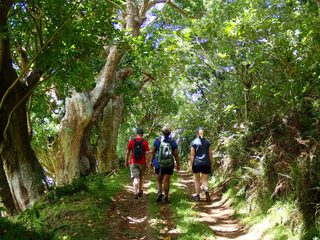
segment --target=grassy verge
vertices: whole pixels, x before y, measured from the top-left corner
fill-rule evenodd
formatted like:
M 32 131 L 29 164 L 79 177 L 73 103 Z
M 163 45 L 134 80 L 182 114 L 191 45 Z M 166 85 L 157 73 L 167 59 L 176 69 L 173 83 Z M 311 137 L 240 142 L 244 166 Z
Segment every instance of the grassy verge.
M 251 195 L 246 198 L 244 194 L 245 192 L 239 188 L 237 180 L 235 179 L 229 183 L 227 191 L 223 194 L 223 198 L 231 201 L 233 208 L 236 212 L 235 216 L 247 227 L 249 228 L 249 232 L 255 232 L 259 235 L 261 240 L 296 240 L 301 239 L 301 218 L 294 202 L 289 199 L 285 199 L 276 201 L 271 200 L 270 197 L 262 198 L 264 197 Z M 217 181 L 220 179 L 213 179 L 213 181 Z M 217 182 L 212 184 L 217 185 Z
M 172 220 L 176 226 L 179 240 L 193 240 L 197 239 L 208 240 L 215 239 L 212 235 L 212 231 L 208 227 L 201 223 L 197 222 L 197 208 L 195 203 L 191 201 L 188 195 L 186 195 L 185 191 L 182 187 L 178 182 L 178 177 L 176 173 L 171 177 L 170 202 L 169 206 L 171 210 L 173 215 Z M 154 230 L 153 235 L 153 239 L 157 239 L 157 235 L 162 226 L 161 225 L 161 217 L 159 214 L 159 210 L 163 205 L 155 202 L 156 194 L 156 189 L 155 182 L 154 177 L 150 189 L 149 207 L 151 214 L 152 222 L 152 226 Z
M 86 178 L 81 178 L 69 185 L 49 191 L 44 200 L 41 201 L 32 208 L 9 220 L 6 219 L 6 222 L 12 224 L 9 226 L 18 226 L 21 228 L 14 228 L 7 226 L 6 231 L 2 239 L 61 239 L 65 240 L 74 239 L 105 239 L 111 229 L 107 229 L 106 222 L 106 211 L 113 196 L 122 189 L 124 185 L 129 183 L 129 179 L 127 170 L 121 170 L 119 173 L 109 176 L 101 174 L 94 175 Z M 27 235 L 24 237 L 17 237 L 13 234 Z

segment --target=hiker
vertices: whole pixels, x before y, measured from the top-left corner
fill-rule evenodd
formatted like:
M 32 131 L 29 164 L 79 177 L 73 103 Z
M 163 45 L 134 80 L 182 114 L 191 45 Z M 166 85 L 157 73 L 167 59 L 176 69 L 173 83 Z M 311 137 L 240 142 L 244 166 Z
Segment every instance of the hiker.
M 197 138 L 191 142 L 191 153 L 190 160 L 192 172 L 194 173 L 195 179 L 195 190 L 196 194 L 194 197 L 194 201 L 200 201 L 200 180 L 201 182 L 201 187 L 205 194 L 207 203 L 210 201 L 210 196 L 208 188 L 208 179 L 211 172 L 212 156 L 212 150 L 211 145 L 204 137 L 204 130 L 201 126 L 197 130 Z
M 129 156 L 130 158 L 130 167 L 131 177 L 133 180 L 134 196 L 135 200 L 143 196 L 143 192 L 142 188 L 143 182 L 143 177 L 146 170 L 147 164 L 147 156 L 146 156 L 150 151 L 148 142 L 144 139 L 143 138 L 143 129 L 137 129 L 136 134 L 136 138 L 131 139 L 128 144 L 126 152 L 125 165 L 127 167 L 129 167 Z M 131 158 L 130 156 L 131 153 Z
M 163 201 L 165 204 L 169 203 L 170 177 L 173 173 L 174 167 L 174 159 L 176 163 L 176 167 L 177 171 L 180 171 L 180 164 L 178 154 L 178 147 L 176 141 L 170 137 L 171 131 L 171 127 L 167 125 L 162 128 L 162 137 L 156 138 L 153 144 L 152 153 L 152 160 L 151 167 L 154 167 L 156 176 L 158 191 L 156 201 L 159 202 Z

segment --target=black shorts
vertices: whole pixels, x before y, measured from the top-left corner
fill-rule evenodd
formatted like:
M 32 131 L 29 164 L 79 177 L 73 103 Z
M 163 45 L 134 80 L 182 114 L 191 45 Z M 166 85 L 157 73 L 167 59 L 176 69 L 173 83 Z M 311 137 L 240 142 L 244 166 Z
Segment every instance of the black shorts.
M 170 166 L 172 167 L 163 167 L 155 168 L 155 173 L 161 175 L 172 175 L 173 173 L 174 166 Z
M 207 166 L 192 166 L 192 169 L 193 173 L 197 173 L 210 174 L 211 172 L 211 166 L 209 165 Z

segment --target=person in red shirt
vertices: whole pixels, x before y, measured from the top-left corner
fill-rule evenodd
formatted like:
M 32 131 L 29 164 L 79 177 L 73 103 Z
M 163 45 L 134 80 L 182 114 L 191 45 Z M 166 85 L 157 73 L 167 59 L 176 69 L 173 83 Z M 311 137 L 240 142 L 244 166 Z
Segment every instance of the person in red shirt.
M 149 156 L 150 151 L 148 142 L 144 139 L 142 138 L 143 136 L 143 129 L 137 129 L 136 134 L 136 138 L 130 140 L 127 147 L 126 153 L 125 166 L 129 168 L 129 156 L 130 158 L 130 166 L 131 178 L 133 179 L 134 197 L 136 199 L 142 197 L 143 193 L 142 187 L 143 181 L 142 181 L 147 165 L 147 155 Z M 130 156 L 131 153 L 131 158 Z

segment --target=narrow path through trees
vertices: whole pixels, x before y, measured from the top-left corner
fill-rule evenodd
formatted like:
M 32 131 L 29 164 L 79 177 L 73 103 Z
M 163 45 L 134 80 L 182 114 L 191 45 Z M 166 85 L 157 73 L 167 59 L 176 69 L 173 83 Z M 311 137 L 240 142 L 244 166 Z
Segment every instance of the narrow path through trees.
M 213 195 L 211 190 L 211 202 L 209 203 L 205 202 L 205 198 L 204 193 L 201 193 L 201 201 L 195 205 L 198 213 L 197 221 L 201 222 L 209 227 L 213 232 L 215 239 L 220 240 L 234 239 L 241 240 L 257 240 L 260 238 L 255 234 L 248 231 L 244 226 L 240 224 L 239 220 L 234 217 L 234 210 L 230 206 L 230 202 L 221 198 L 221 196 L 216 193 Z M 187 194 L 191 195 L 194 190 L 193 180 L 193 176 L 189 173 L 182 170 L 179 175 L 180 176 L 179 181 L 180 185 L 184 190 Z
M 151 201 L 148 189 L 151 184 L 151 176 L 149 173 L 144 181 L 145 195 L 139 199 L 133 199 L 133 188 L 129 185 L 125 186 L 124 190 L 119 193 L 113 198 L 107 213 L 107 226 L 109 234 L 107 239 L 126 240 L 124 239 L 149 240 L 163 239 L 168 240 L 179 239 L 180 234 L 175 225 L 174 214 L 174 206 L 159 204 L 159 215 L 158 213 L 155 220 L 152 216 L 151 211 L 149 206 Z M 243 240 L 258 240 L 262 233 L 258 233 L 250 231 L 240 224 L 239 220 L 234 217 L 234 211 L 230 206 L 229 200 L 224 200 L 216 194 L 212 193 L 212 201 L 208 203 L 204 201 L 204 195 L 199 203 L 194 203 L 194 207 L 197 212 L 196 221 L 203 224 L 212 230 L 213 239 L 222 240 L 232 239 Z M 190 198 L 193 192 L 193 179 L 191 174 L 184 171 L 180 171 L 178 181 L 178 187 L 182 189 Z

